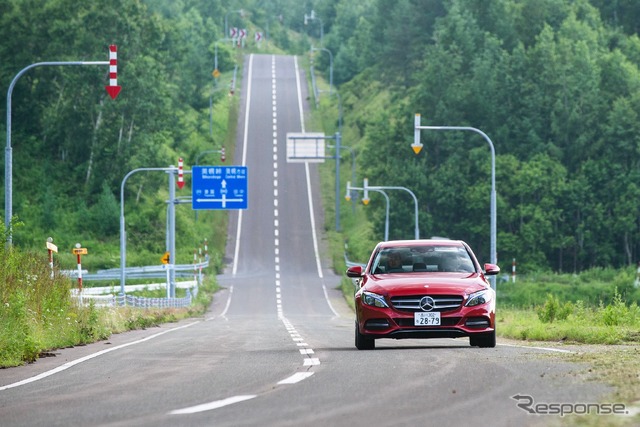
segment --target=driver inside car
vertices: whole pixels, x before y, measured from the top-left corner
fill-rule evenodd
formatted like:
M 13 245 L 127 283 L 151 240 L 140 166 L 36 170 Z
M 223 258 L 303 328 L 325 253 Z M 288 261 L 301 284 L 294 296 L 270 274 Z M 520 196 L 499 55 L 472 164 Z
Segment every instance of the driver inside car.
M 391 252 L 388 256 L 387 262 L 386 273 L 404 272 L 403 268 L 402 257 L 399 252 Z

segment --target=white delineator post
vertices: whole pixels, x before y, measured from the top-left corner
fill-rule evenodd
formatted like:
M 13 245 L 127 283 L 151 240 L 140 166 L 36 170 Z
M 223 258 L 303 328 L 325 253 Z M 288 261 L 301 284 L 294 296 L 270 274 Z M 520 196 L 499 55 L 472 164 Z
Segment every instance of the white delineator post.
M 197 249 L 194 249 L 193 262 L 193 267 L 194 281 L 197 285 L 198 282 L 197 270 Z

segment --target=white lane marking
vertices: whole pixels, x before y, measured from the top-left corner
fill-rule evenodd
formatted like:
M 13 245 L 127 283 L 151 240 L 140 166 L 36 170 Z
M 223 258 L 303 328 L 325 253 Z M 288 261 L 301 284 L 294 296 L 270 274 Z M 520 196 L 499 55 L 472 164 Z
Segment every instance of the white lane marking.
M 497 345 L 500 346 L 519 348 L 528 349 L 534 349 L 538 350 L 551 352 L 568 353 L 574 353 L 574 351 L 563 349 L 559 349 L 546 347 L 526 346 L 519 345 L 505 344 L 498 343 Z
M 293 341 L 295 341 L 299 347 L 304 340 L 291 323 L 284 315 L 282 304 L 282 296 L 279 278 L 280 264 L 280 259 L 278 255 L 278 247 L 279 223 L 276 219 L 274 223 L 274 233 L 276 237 L 275 244 L 276 258 L 275 256 L 276 284 L 276 305 L 279 318 L 289 333 Z M 275 56 L 272 56 L 272 87 L 274 88 L 272 96 L 273 102 L 273 122 L 274 136 L 277 135 L 276 117 L 277 115 L 276 88 L 276 77 Z M 279 384 L 293 384 L 311 376 L 314 372 L 306 372 L 304 373 L 298 373 L 277 383 Z M 311 359 L 307 356 L 314 353 L 311 348 L 299 349 L 301 355 L 306 356 L 302 366 L 320 365 L 319 358 Z M 274 137 L 273 142 L 274 164 L 273 162 L 274 176 L 277 176 L 277 172 L 278 166 L 277 162 L 278 156 L 278 139 Z M 277 219 L 278 213 L 278 180 L 274 178 L 274 214 Z M 298 98 L 300 103 L 300 84 L 298 79 Z M 313 225 L 313 210 L 311 210 Z M 296 75 L 298 74 L 296 61 Z M 314 242 L 315 240 L 315 229 L 314 231 Z M 308 174 L 308 164 L 307 166 L 307 176 Z M 303 344 L 306 348 L 306 343 Z
M 247 102 L 245 114 L 244 132 L 243 139 L 243 147 L 242 166 L 246 166 L 248 138 L 249 115 L 251 102 L 252 74 L 253 59 L 254 55 L 252 53 L 249 58 L 248 80 L 247 93 Z M 236 236 L 236 242 L 232 272 L 232 276 L 235 276 L 237 272 L 240 243 L 241 232 L 243 216 L 243 210 L 240 210 L 238 216 L 238 222 Z
M 340 314 L 336 311 L 331 303 L 328 293 L 327 289 L 324 283 L 323 284 L 322 286 L 325 297 L 325 298 L 329 306 L 329 307 L 336 317 L 340 317 Z
M 130 346 L 148 341 L 168 333 L 192 326 L 201 322 L 197 321 L 192 323 L 160 332 L 142 339 L 106 349 L 66 363 L 58 367 L 27 379 L 0 387 L 0 391 L 2 391 L 34 382 L 48 377 L 57 373 L 61 372 L 81 363 L 85 362 L 105 354 Z
M 303 365 L 306 366 L 311 366 L 320 365 L 320 362 L 318 358 L 306 358 Z
M 227 301 L 224 309 L 220 316 L 221 317 L 226 319 L 226 314 L 230 306 L 232 296 L 234 288 L 232 284 L 229 289 L 229 291 Z
M 170 415 L 177 415 L 198 413 L 220 408 L 226 406 L 248 400 L 255 398 L 258 395 L 240 395 L 220 400 L 185 408 L 176 410 L 169 412 Z
M 311 195 L 311 185 L 309 163 L 305 161 L 305 170 L 310 218 L 313 244 L 317 270 L 319 278 L 323 278 L 321 262 L 319 253 L 315 222 L 312 193 Z M 298 102 L 301 126 L 302 131 L 303 133 L 305 128 L 304 123 L 304 116 L 302 104 L 302 98 L 297 59 L 297 57 L 294 57 L 296 79 L 298 98 Z M 325 298 L 329 307 L 336 317 L 340 317 L 339 313 L 336 311 L 331 303 L 326 287 L 323 282 L 322 286 Z
M 313 372 L 299 372 L 285 379 L 278 382 L 277 384 L 294 384 L 303 380 L 313 375 L 315 373 Z
M 310 171 L 308 162 L 305 162 L 305 167 L 306 179 L 308 198 L 308 202 L 310 213 L 310 220 L 311 224 L 312 238 L 317 269 L 319 279 L 324 277 L 323 276 L 319 252 L 318 245 L 315 223 L 313 200 L 311 190 Z
M 294 62 L 296 79 L 298 98 L 298 105 L 299 113 L 301 124 L 301 132 L 304 133 L 305 131 L 304 116 L 302 100 L 301 93 L 301 88 L 299 76 L 299 71 L 297 59 L 297 56 L 294 56 Z

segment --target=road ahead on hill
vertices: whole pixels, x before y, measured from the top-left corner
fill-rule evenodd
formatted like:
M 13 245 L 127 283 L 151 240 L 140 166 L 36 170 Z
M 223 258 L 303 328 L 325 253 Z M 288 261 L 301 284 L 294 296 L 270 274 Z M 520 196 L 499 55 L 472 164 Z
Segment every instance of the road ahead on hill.
M 44 358 L 29 366 L 0 371 L 0 425 L 5 426 L 176 426 L 351 426 L 478 425 L 509 426 L 548 425 L 559 420 L 557 416 L 530 415 L 513 396 L 528 395 L 537 403 L 595 402 L 608 390 L 579 378 L 587 377 L 584 367 L 563 362 L 557 350 L 506 345 L 502 342 L 494 349 L 469 348 L 468 340 L 380 341 L 375 351 L 357 351 L 354 346 L 354 317 L 336 288 L 340 280 L 330 269 L 322 233 L 322 207 L 320 203 L 317 166 L 286 162 L 286 133 L 305 131 L 306 79 L 294 56 L 250 55 L 245 60 L 236 162 L 249 170 L 248 209 L 231 213 L 226 271 L 219 278 L 223 287 L 206 317 L 113 336 L 109 341 L 55 352 L 56 357 Z

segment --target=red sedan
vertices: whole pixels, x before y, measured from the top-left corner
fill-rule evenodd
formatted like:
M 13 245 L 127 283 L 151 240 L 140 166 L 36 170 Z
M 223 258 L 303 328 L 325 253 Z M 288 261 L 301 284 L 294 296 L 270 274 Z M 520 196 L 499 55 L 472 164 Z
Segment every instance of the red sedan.
M 358 288 L 355 295 L 356 318 L 355 331 L 355 345 L 359 350 L 375 349 L 375 339 L 386 338 L 398 339 L 417 338 L 448 338 L 469 337 L 471 346 L 486 347 L 496 347 L 495 320 L 495 294 L 485 276 L 498 274 L 500 270 L 497 265 L 486 263 L 482 269 L 470 247 L 461 240 L 404 240 L 381 242 L 374 248 L 366 267 L 354 266 L 347 269 L 347 276 L 356 279 Z

